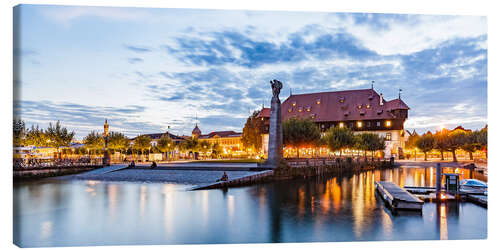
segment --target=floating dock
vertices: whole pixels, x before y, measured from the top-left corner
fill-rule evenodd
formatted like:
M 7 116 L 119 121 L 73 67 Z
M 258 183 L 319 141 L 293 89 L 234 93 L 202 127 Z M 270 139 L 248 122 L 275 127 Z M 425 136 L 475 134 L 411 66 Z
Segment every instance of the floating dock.
M 422 210 L 424 202 L 415 196 L 392 182 L 382 181 L 377 181 L 376 184 L 376 189 L 382 197 L 385 203 L 390 206 L 391 210 L 395 211 L 396 210 Z

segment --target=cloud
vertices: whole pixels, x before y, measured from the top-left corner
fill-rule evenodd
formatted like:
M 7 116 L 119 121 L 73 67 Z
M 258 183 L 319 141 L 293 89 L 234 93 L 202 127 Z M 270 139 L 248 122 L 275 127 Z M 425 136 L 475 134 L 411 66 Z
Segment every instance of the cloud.
M 136 46 L 125 45 L 125 48 L 131 51 L 139 53 L 151 52 L 152 50 L 148 48 L 144 47 Z
M 151 15 L 146 11 L 139 8 L 125 8 L 103 7 L 79 6 L 43 6 L 39 7 L 43 15 L 55 21 L 61 22 L 67 24 L 76 19 L 84 17 L 95 17 L 110 20 L 116 21 L 137 20 L 146 18 Z
M 128 58 L 128 62 L 131 64 L 133 64 L 143 62 L 143 59 L 141 58 L 136 57 L 132 58 Z
M 105 119 L 106 119 L 113 125 L 111 130 L 123 132 L 130 137 L 140 133 L 157 132 L 163 127 L 141 119 L 142 115 L 146 110 L 146 106 L 132 105 L 121 107 L 91 106 L 74 103 L 57 103 L 49 101 L 33 101 L 23 100 L 14 102 L 14 115 L 22 118 L 30 128 L 31 124 L 40 124 L 41 127 L 47 126 L 49 122 L 61 121 L 68 128 L 75 131 L 78 138 L 83 138 L 89 132 L 93 130 L 101 130 Z
M 224 31 L 199 34 L 199 37 L 182 37 L 176 38 L 176 47 L 166 46 L 168 52 L 175 55 L 183 62 L 195 65 L 222 65 L 229 64 L 242 66 L 250 68 L 255 68 L 265 64 L 301 62 L 300 61 L 315 59 L 323 60 L 331 57 L 341 58 L 350 57 L 348 58 L 366 59 L 376 56 L 377 54 L 361 46 L 357 40 L 348 33 L 325 33 L 318 36 L 313 41 L 307 41 L 302 37 L 311 31 L 305 28 L 304 30 L 289 35 L 286 41 L 279 44 L 263 39 L 257 40 L 251 38 L 243 33 L 235 31 Z

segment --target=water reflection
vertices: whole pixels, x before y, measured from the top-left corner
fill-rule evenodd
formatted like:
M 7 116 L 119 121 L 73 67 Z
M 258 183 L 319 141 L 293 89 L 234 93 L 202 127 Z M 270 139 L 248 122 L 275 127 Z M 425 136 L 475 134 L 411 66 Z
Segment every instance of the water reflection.
M 422 214 L 391 214 L 375 192 L 374 181 L 391 180 L 402 186 L 433 186 L 435 182 L 434 170 L 430 168 L 401 168 L 377 171 L 368 171 L 356 174 L 349 173 L 306 179 L 283 181 L 246 187 L 220 190 L 186 191 L 187 186 L 175 184 L 147 183 L 67 182 L 25 183 L 14 186 L 14 222 L 15 242 L 24 246 L 52 246 L 130 244 L 234 243 L 378 240 L 466 239 L 480 239 L 486 237 L 486 222 L 487 210 L 474 204 L 453 202 L 425 204 Z M 462 178 L 478 177 L 468 170 L 458 170 Z M 449 172 L 456 169 L 444 169 Z

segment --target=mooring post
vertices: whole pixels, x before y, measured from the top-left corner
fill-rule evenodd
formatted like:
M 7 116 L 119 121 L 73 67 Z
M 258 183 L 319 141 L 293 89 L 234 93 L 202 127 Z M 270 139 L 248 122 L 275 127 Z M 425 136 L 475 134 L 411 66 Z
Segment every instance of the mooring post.
M 440 163 L 437 163 L 436 168 L 436 199 L 440 199 L 440 195 L 439 195 L 441 191 L 441 167 Z

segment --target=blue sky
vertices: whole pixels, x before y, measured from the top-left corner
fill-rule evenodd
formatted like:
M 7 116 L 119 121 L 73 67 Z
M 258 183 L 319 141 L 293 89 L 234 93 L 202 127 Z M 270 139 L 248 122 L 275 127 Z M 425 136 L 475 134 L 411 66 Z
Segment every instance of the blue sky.
M 197 116 L 203 134 L 218 130 L 241 131 L 249 112 L 268 104 L 271 96 L 269 80 L 278 79 L 285 83 L 281 96 L 282 102 L 288 97 L 290 88 L 296 93 L 369 88 L 373 79 L 377 91 L 383 93 L 386 99 L 397 98 L 399 88 L 403 89 L 402 98 L 411 108 L 405 128 L 420 132 L 433 131 L 442 126 L 452 128 L 458 125 L 474 129 L 485 127 L 487 120 L 487 17 L 343 13 L 165 9 L 24 5 L 15 8 L 18 41 L 14 47 L 14 55 L 19 64 L 13 81 L 20 91 L 20 99 L 15 98 L 15 109 L 30 126 L 35 123 L 44 127 L 57 120 L 76 132 L 79 139 L 92 130 L 101 130 L 105 117 L 109 120 L 111 130 L 123 132 L 129 136 L 145 133 L 164 132 L 170 125 L 170 131 L 176 134 L 190 134 Z

